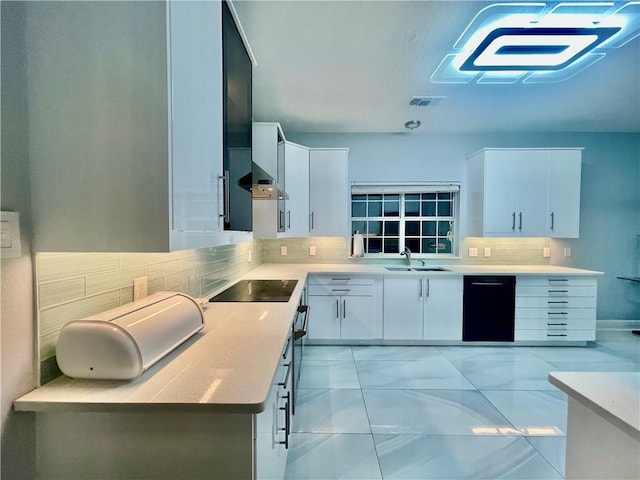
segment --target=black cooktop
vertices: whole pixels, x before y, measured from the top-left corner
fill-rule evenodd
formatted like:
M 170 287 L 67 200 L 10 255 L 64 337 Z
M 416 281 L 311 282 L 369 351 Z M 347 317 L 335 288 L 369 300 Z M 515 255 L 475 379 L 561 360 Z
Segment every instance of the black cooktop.
M 242 280 L 233 285 L 222 292 L 209 299 L 209 302 L 287 302 L 296 286 L 298 280 Z

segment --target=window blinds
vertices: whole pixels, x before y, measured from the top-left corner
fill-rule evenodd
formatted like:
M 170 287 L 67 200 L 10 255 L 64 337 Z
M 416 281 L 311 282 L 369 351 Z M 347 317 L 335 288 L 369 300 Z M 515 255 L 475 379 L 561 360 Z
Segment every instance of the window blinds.
M 413 182 L 409 183 L 405 182 L 401 183 L 388 182 L 380 183 L 351 182 L 351 194 L 390 194 L 415 193 L 460 192 L 460 187 L 459 183 L 429 183 Z

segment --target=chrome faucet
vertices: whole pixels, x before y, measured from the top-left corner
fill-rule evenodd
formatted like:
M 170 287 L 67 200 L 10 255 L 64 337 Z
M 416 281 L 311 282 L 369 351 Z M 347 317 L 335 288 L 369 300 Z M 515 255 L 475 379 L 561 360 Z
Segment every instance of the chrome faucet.
M 405 246 L 403 251 L 399 254 L 402 256 L 402 255 L 406 255 L 407 259 L 408 265 L 411 266 L 411 251 L 409 248 Z

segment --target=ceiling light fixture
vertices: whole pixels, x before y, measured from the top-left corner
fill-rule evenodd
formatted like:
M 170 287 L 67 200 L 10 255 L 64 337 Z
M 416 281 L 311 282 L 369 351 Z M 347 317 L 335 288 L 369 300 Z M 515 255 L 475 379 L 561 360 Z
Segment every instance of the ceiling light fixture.
M 527 83 L 557 82 L 565 80 L 604 57 L 609 49 L 621 47 L 640 34 L 640 0 L 622 4 L 611 2 L 592 2 L 506 3 L 490 5 L 479 12 L 456 42 L 452 51 L 444 58 L 431 77 L 433 83 L 514 83 L 520 81 Z
M 410 129 L 408 130 L 412 131 L 417 128 L 420 127 L 421 123 L 419 120 L 411 120 L 409 121 L 408 121 L 404 124 L 405 128 Z

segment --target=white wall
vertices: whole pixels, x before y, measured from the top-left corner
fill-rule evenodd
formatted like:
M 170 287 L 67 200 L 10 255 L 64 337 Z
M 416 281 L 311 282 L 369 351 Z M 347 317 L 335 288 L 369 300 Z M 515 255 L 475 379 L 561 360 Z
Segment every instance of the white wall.
M 598 319 L 640 319 L 640 297 L 638 286 L 615 278 L 619 275 L 635 274 L 637 236 L 640 232 L 640 133 L 600 134 L 579 133 L 485 134 L 420 134 L 416 132 L 405 134 L 309 134 L 284 132 L 288 139 L 309 147 L 349 147 L 349 181 L 456 180 L 461 182 L 461 217 L 464 235 L 465 212 L 466 156 L 484 147 L 584 147 L 582 177 L 580 238 L 575 240 L 555 240 L 551 242 L 553 264 L 604 271 L 605 275 L 599 280 Z M 572 246 L 572 257 L 566 258 L 562 255 L 565 246 Z
M 35 387 L 35 382 L 33 281 L 31 251 L 31 212 L 27 125 L 26 68 L 24 60 L 25 42 L 24 34 L 25 30 L 24 6 L 17 2 L 1 2 L 1 58 L 2 119 L 1 142 L 1 210 L 17 211 L 20 215 L 22 257 L 14 259 L 3 259 L 0 264 L 1 287 L 0 348 L 1 357 L 0 392 L 1 469 L 1 479 L 33 479 L 33 456 L 35 447 L 33 415 L 12 412 L 12 401 Z

